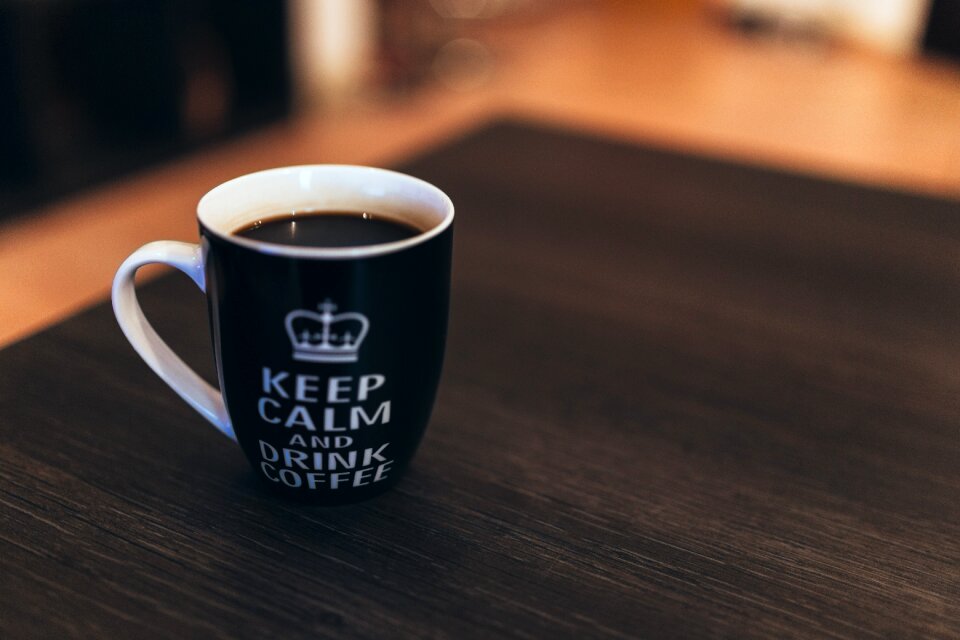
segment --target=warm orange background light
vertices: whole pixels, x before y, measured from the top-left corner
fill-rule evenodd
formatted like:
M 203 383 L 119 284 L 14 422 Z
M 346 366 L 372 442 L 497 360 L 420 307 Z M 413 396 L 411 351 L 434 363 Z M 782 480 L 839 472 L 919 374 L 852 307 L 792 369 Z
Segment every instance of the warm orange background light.
M 484 28 L 481 39 L 492 55 L 491 73 L 482 85 L 462 91 L 427 84 L 399 100 L 374 97 L 334 111 L 304 113 L 292 120 L 81 194 L 0 225 L 0 344 L 4 344 L 105 296 L 116 266 L 138 245 L 157 238 L 195 240 L 194 205 L 208 188 L 239 174 L 276 165 L 333 162 L 387 165 L 483 120 L 503 113 L 535 118 L 633 140 L 935 194 L 960 196 L 960 68 L 944 61 L 880 54 L 859 46 L 790 44 L 740 36 L 730 31 L 697 0 L 561 3 L 528 17 L 502 21 Z

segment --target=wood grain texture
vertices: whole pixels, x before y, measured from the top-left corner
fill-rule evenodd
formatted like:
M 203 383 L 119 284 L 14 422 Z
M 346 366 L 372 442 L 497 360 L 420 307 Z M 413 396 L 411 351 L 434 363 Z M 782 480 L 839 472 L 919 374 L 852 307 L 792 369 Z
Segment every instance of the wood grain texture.
M 105 303 L 0 353 L 0 637 L 332 637 L 665 637 L 957 637 L 960 633 L 960 280 L 960 204 L 758 169 L 505 122 L 493 125 L 401 167 L 448 190 L 458 207 L 452 319 L 446 370 L 435 415 L 412 470 L 394 491 L 367 503 L 324 510 L 282 502 L 263 493 L 241 455 L 152 375 L 125 343 Z M 185 278 L 171 275 L 142 289 L 146 313 L 184 358 L 211 376 L 212 359 L 202 297 Z

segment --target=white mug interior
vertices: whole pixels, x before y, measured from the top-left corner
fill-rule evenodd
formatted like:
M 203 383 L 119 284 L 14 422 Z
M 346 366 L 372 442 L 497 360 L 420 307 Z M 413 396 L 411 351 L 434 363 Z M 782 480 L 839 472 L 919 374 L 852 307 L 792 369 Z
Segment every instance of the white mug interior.
M 453 222 L 454 208 L 449 197 L 438 188 L 424 181 L 405 174 L 378 168 L 346 165 L 305 165 L 271 169 L 241 176 L 220 185 L 209 192 L 200 200 L 197 210 L 198 219 L 206 229 L 227 241 L 265 253 L 295 257 L 320 258 L 355 258 L 394 252 L 419 244 L 443 232 Z M 328 211 L 373 212 L 421 230 L 419 234 L 396 242 L 354 247 L 306 247 L 263 242 L 235 235 L 239 231 L 263 220 L 324 210 Z

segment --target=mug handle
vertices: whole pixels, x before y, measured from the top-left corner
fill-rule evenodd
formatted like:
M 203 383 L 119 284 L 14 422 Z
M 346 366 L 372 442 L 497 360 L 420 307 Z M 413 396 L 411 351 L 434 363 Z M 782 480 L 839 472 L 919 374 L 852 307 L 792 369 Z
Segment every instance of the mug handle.
M 112 302 L 115 315 L 124 334 L 137 352 L 156 374 L 163 380 L 182 398 L 220 431 L 233 440 L 236 438 L 220 392 L 209 384 L 183 362 L 158 335 L 145 317 L 136 296 L 134 276 L 140 267 L 148 264 L 159 263 L 174 267 L 187 275 L 205 292 L 205 276 L 201 246 L 195 244 L 172 241 L 156 241 L 147 244 L 137 250 L 122 263 L 115 276 L 112 287 Z

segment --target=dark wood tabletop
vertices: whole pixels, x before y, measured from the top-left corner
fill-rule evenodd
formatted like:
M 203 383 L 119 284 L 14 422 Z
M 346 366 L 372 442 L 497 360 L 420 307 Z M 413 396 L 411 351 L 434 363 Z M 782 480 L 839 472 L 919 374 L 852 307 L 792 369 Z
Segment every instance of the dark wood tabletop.
M 337 508 L 309 507 L 279 500 L 263 490 L 239 450 L 185 405 L 134 355 L 104 303 L 0 353 L 0 637 L 186 638 L 758 637 L 864 638 L 960 637 L 960 204 L 751 167 L 502 120 L 399 167 L 443 187 L 458 205 L 454 282 L 447 364 L 433 419 L 410 472 L 393 491 L 368 502 Z M 145 312 L 184 359 L 212 378 L 213 362 L 202 294 L 177 273 L 142 288 Z

